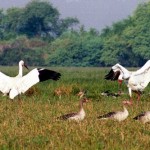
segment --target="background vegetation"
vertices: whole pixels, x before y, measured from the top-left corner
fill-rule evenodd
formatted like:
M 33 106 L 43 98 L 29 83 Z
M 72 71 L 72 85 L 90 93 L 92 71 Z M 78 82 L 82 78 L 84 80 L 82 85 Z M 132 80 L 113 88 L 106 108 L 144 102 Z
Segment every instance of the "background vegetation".
M 80 25 L 78 18 L 67 18 L 61 19 L 59 11 L 50 3 L 46 1 L 33 0 L 27 4 L 24 8 L 12 8 L 5 10 L 7 11 L 1 10 L 0 13 L 0 64 L 5 65 L 16 64 L 20 59 L 24 59 L 26 61 L 31 65 L 40 65 L 63 66 L 109 66 L 113 65 L 118 62 L 125 66 L 142 66 L 150 57 L 150 53 L 149 49 L 150 45 L 150 2 L 140 4 L 133 14 L 125 19 L 121 21 L 114 23 L 112 26 L 104 28 L 102 31 L 98 31 L 92 28 L 87 31 L 84 29 L 84 25 Z
M 150 135 L 150 128 L 149 124 L 144 125 L 141 123 L 132 119 L 134 117 L 141 112 L 149 110 L 150 106 L 149 97 L 149 87 L 146 88 L 139 104 L 134 96 L 134 105 L 127 108 L 130 116 L 124 121 L 119 123 L 120 122 L 109 120 L 97 120 L 98 116 L 111 111 L 122 110 L 122 101 L 128 98 L 128 92 L 127 87 L 123 83 L 123 91 L 125 94 L 117 98 L 101 96 L 101 92 L 108 90 L 112 92 L 117 92 L 118 90 L 117 82 L 112 82 L 104 80 L 104 76 L 108 71 L 108 69 L 94 68 L 71 68 L 51 68 L 54 70 L 59 71 L 62 75 L 61 79 L 57 82 L 53 81 L 48 81 L 38 84 L 33 87 L 25 94 L 21 95 L 21 103 L 18 101 L 17 96 L 13 102 L 7 97 L 0 95 L 0 149 L 53 149 L 57 150 L 64 149 L 79 149 L 77 150 L 92 149 L 104 149 L 108 150 L 129 149 L 139 150 L 144 149 L 149 149 L 150 145 L 149 139 Z M 87 96 L 90 100 L 84 107 L 86 114 L 85 119 L 79 123 L 72 121 L 66 121 L 56 120 L 57 117 L 66 113 L 78 111 L 78 107 L 79 99 L 77 94 L 81 88 L 87 91 Z M 9 75 L 14 76 L 19 67 L 1 67 L 2 71 Z M 63 91 L 61 99 L 56 95 L 54 95 L 54 91 L 59 88 Z
M 150 145 L 149 139 L 150 133 L 150 128 L 148 124 L 144 125 L 131 119 L 136 115 L 143 111 L 149 110 L 150 105 L 149 100 L 149 89 L 147 86 L 139 104 L 135 100 L 133 106 L 128 108 L 130 116 L 126 120 L 120 123 L 111 120 L 105 121 L 97 120 L 97 116 L 107 112 L 122 109 L 121 101 L 128 98 L 127 86 L 123 85 L 123 90 L 125 94 L 118 98 L 106 97 L 101 96 L 101 92 L 108 90 L 115 92 L 119 89 L 117 83 L 103 80 L 104 76 L 108 71 L 106 68 L 92 68 L 92 66 L 109 66 L 119 62 L 123 65 L 128 66 L 140 66 L 148 60 L 150 53 L 149 49 L 150 27 L 150 2 L 140 5 L 133 15 L 121 21 L 116 23 L 100 32 L 95 29 L 85 30 L 83 25 L 76 28 L 80 21 L 76 18 L 69 18 L 61 19 L 59 11 L 48 2 L 38 1 L 32 1 L 23 8 L 11 8 L 5 11 L 3 10 L 0 11 L 0 65 L 16 65 L 21 58 L 29 65 L 42 66 L 46 65 L 57 66 L 82 66 L 85 68 L 76 68 L 72 67 L 66 68 L 50 68 L 59 72 L 63 75 L 58 82 L 50 81 L 38 84 L 29 90 L 26 94 L 21 96 L 22 100 L 20 104 L 16 98 L 13 102 L 6 97 L 0 96 L 0 149 L 91 149 L 105 149 L 109 150 L 116 149 L 149 149 Z M 87 90 L 87 96 L 91 101 L 84 106 L 87 115 L 85 119 L 80 123 L 56 120 L 56 117 L 69 112 L 73 112 L 78 110 L 78 103 L 79 99 L 76 95 L 81 88 Z M 1 67 L 1 71 L 11 76 L 15 76 L 18 67 Z M 61 99 L 53 92 L 60 87 L 63 91 Z M 90 69 L 85 67 L 90 65 Z

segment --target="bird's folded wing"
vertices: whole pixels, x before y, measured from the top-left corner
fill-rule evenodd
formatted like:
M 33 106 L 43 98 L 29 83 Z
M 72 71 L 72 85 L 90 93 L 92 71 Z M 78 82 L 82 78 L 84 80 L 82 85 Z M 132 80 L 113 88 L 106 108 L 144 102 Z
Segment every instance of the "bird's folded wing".
M 111 117 L 117 113 L 115 112 L 109 112 L 109 113 L 99 116 L 98 119 L 107 118 Z
M 133 118 L 133 119 L 137 120 L 142 117 L 145 116 L 145 112 L 144 112 L 140 114 Z
M 67 120 L 68 118 L 73 117 L 78 114 L 76 113 L 69 113 L 71 114 L 66 114 L 59 117 L 57 118 L 63 120 Z

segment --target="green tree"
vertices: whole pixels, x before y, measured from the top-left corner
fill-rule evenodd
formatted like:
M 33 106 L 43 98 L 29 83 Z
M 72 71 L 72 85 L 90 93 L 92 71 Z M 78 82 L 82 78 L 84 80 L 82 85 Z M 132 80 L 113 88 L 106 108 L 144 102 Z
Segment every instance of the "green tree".
M 96 30 L 91 29 L 89 32 L 87 32 L 85 31 L 83 35 L 83 32 L 67 32 L 64 34 L 59 38 L 53 42 L 52 41 L 51 46 L 50 48 L 52 52 L 48 60 L 48 64 L 52 66 L 101 66 L 100 62 L 99 60 L 102 47 L 102 43 L 101 39 L 97 34 Z
M 60 15 L 57 9 L 52 6 L 49 2 L 35 1 L 33 1 L 29 3 L 28 4 L 23 10 L 22 18 L 21 19 L 19 27 L 20 26 L 19 32 L 22 34 L 25 34 L 30 37 L 41 37 L 54 38 L 59 36 L 70 27 L 75 23 L 78 23 L 78 20 L 73 18 L 59 19 Z
M 150 27 L 149 29 L 150 23 L 150 19 L 149 21 L 150 15 L 150 2 L 139 5 L 137 9 L 132 16 L 130 16 L 126 19 L 113 24 L 109 29 L 108 27 L 104 29 L 101 35 L 103 39 L 103 44 L 104 46 L 102 50 L 102 54 L 100 60 L 101 61 L 102 61 L 104 65 L 109 66 L 119 62 L 123 65 L 130 66 L 139 66 L 143 65 L 146 61 L 146 60 L 150 59 L 150 53 L 149 49 L 150 45 L 149 43 L 150 39 Z
M 3 24 L 2 20 L 3 22 L 4 14 L 3 9 L 0 9 L 0 39 L 3 39 L 4 35 L 3 36 L 4 33 L 4 29 Z
M 32 37 L 37 37 L 52 40 L 50 39 L 54 39 L 70 28 L 79 23 L 78 19 L 76 18 L 68 18 L 60 19 L 60 15 L 58 10 L 52 6 L 49 2 L 45 1 L 38 1 L 34 0 L 30 2 L 23 8 L 11 8 L 7 9 L 5 15 L 1 10 L 0 13 L 0 25 L 1 29 L 5 32 L 5 39 L 11 38 L 20 35 L 26 35 L 31 38 Z

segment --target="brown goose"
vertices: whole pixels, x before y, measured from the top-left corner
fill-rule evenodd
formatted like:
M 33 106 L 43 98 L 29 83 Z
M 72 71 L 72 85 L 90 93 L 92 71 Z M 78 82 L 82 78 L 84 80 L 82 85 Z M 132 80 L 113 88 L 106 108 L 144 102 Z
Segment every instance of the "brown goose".
M 144 123 L 150 122 L 150 111 L 145 111 L 147 112 L 144 112 L 140 114 L 133 118 L 134 120 L 138 120 L 143 123 L 146 124 Z
M 84 119 L 86 114 L 85 113 L 84 109 L 83 108 L 83 104 L 89 101 L 88 100 L 85 96 L 84 98 L 81 98 L 80 100 L 79 107 L 79 109 L 80 107 L 79 112 L 75 113 L 71 113 L 63 115 L 57 118 L 57 119 L 66 120 L 71 120 L 80 121 Z
M 128 111 L 124 105 L 123 107 L 123 111 L 118 111 L 110 112 L 106 114 L 99 116 L 98 119 L 109 119 L 116 120 L 120 122 L 124 120 L 128 117 L 129 114 Z

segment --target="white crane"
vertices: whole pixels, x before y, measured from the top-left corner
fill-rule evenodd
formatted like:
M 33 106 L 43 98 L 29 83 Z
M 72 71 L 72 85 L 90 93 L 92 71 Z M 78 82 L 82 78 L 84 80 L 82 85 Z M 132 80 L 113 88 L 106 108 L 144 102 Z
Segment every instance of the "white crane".
M 122 81 L 124 80 L 128 80 L 130 76 L 132 73 L 132 72 L 127 70 L 126 68 L 121 65 L 117 63 L 118 64 L 116 64 L 113 66 L 112 67 L 108 74 L 106 76 L 105 74 L 105 79 L 108 80 L 114 81 L 118 80 L 119 87 L 118 94 L 121 94 L 121 89 Z
M 129 114 L 128 111 L 124 105 L 123 107 L 123 111 L 115 111 L 107 113 L 98 117 L 98 119 L 109 119 L 116 120 L 120 122 L 124 120 L 128 117 Z
M 22 94 L 20 93 L 25 93 L 29 88 L 36 84 L 36 83 L 45 81 L 49 79 L 55 80 L 55 81 L 59 79 L 61 75 L 60 73 L 50 70 L 43 68 L 36 68 L 34 69 L 24 76 L 22 76 L 22 65 L 20 65 L 19 68 L 19 74 L 15 77 L 10 77 L 6 75 L 1 72 L 0 73 L 0 91 L 5 94 L 9 93 L 9 98 L 12 99 L 14 99 L 16 96 Z
M 4 77 L 5 79 L 5 76 L 7 80 L 8 75 L 7 77 L 4 73 L 0 72 L 0 84 L 1 82 L 0 86 L 0 90 L 4 95 L 5 97 L 10 91 L 10 86 L 12 85 L 8 84 L 8 81 L 5 81 Z M 27 65 L 25 64 L 23 60 L 20 60 L 19 63 L 19 71 L 17 76 L 13 77 L 9 77 L 12 81 L 15 80 L 13 81 L 17 80 L 17 79 L 22 77 L 23 75 L 23 67 L 26 67 L 28 69 Z
M 144 124 L 148 122 L 150 122 L 150 111 L 145 111 L 147 112 L 144 112 L 140 114 L 133 118 L 134 120 L 138 120 Z
M 118 79 L 125 80 L 126 83 L 129 91 L 130 101 L 124 101 L 124 103 L 128 104 L 132 104 L 132 91 L 136 93 L 138 97 L 137 100 L 140 100 L 140 97 L 142 92 L 146 87 L 150 81 L 150 60 L 148 60 L 144 65 L 144 66 L 139 69 L 139 70 L 131 72 L 132 71 L 129 71 L 119 64 L 117 64 L 111 68 L 114 69 L 110 71 L 113 73 L 108 73 L 110 74 L 105 77 L 105 78 L 110 80 Z
M 27 66 L 23 60 L 20 60 L 19 63 L 19 71 L 17 76 L 15 77 L 18 78 L 23 76 L 23 67 L 27 68 L 29 70 Z
M 145 88 L 146 88 L 150 81 L 150 60 L 148 60 L 144 65 L 143 67 L 136 71 L 131 74 L 129 79 L 128 82 L 127 86 L 128 86 L 130 98 L 129 104 L 132 104 L 132 91 L 136 93 L 138 97 L 137 100 L 140 100 L 141 95 Z

